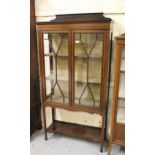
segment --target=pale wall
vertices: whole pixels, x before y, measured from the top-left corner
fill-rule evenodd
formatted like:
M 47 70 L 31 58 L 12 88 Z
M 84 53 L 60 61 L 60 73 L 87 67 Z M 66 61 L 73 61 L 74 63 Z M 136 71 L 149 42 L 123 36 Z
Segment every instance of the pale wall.
M 106 17 L 110 17 L 113 21 L 112 27 L 111 30 L 113 33 L 113 37 L 117 36 L 125 32 L 124 22 L 125 14 L 125 4 L 124 0 L 37 0 L 35 1 L 36 11 L 36 17 L 37 21 L 48 21 L 55 18 L 55 14 L 70 14 L 74 13 L 103 12 Z M 57 119 L 66 121 L 76 123 L 94 126 L 100 127 L 101 125 L 101 118 L 99 115 L 95 114 L 92 115 L 84 112 L 72 112 L 58 109 L 57 112 Z M 107 137 L 109 137 L 111 112 L 111 97 L 110 100 L 108 110 L 108 126 Z M 50 124 L 52 120 L 51 116 L 51 110 L 49 107 L 47 110 L 47 125 L 49 125 Z M 113 81 L 113 76 L 111 80 Z M 112 96 L 112 93 L 109 95 Z M 111 89 L 109 90 L 112 90 L 112 86 Z

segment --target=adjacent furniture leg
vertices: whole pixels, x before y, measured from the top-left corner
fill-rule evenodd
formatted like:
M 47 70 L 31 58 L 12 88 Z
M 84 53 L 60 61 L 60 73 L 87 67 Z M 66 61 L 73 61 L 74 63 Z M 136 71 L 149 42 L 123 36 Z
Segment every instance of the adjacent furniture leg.
M 110 141 L 109 145 L 109 148 L 108 155 L 110 155 L 112 148 L 112 143 Z
M 100 148 L 100 152 L 103 152 L 103 142 L 102 140 Z
M 125 146 L 120 146 L 120 150 L 125 150 Z
M 46 117 L 45 112 L 46 114 L 45 109 L 45 107 L 43 105 L 43 119 L 44 127 L 45 139 L 45 140 L 49 139 L 47 137 L 47 135 L 46 122 Z

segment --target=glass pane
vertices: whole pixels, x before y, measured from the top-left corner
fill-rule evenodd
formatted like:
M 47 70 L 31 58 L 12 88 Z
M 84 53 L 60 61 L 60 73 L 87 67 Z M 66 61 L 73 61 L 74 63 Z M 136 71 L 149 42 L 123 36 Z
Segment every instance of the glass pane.
M 120 123 L 125 123 L 125 99 L 118 99 L 118 103 L 117 116 L 117 122 Z
M 100 105 L 100 99 L 101 79 L 102 62 L 103 44 L 103 33 L 75 33 L 74 36 L 74 64 L 74 72 L 75 70 L 74 77 L 74 85 L 75 93 L 74 100 L 75 104 L 86 105 L 91 106 L 95 106 L 99 107 Z
M 119 90 L 118 97 L 123 98 L 125 98 L 125 73 L 124 72 L 120 72 L 119 86 Z
M 125 48 L 122 48 L 121 57 L 120 73 L 119 86 L 118 100 L 117 113 L 117 122 L 120 123 L 125 123 Z
M 125 48 L 122 48 L 121 59 L 121 65 L 120 69 L 121 71 L 125 71 Z
M 121 54 L 121 58 L 124 59 L 125 59 L 125 47 L 122 47 L 121 51 L 122 50 Z
M 50 101 L 62 103 L 68 103 L 68 79 L 68 34 L 66 33 L 44 33 L 43 37 L 44 47 L 44 54 L 45 68 L 46 88 L 46 97 L 48 101 Z

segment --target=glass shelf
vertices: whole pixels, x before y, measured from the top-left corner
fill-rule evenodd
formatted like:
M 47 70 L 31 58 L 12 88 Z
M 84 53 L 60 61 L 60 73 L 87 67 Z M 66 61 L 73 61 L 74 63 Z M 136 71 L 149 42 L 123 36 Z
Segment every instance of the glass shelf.
M 81 105 L 79 104 L 89 106 L 94 106 L 94 105 L 91 98 L 83 98 L 80 102 L 79 99 L 81 98 L 75 98 L 74 103 L 78 105 Z M 99 100 L 95 100 L 95 107 L 99 107 L 100 105 L 100 101 Z
M 94 59 L 102 59 L 102 56 L 98 54 L 99 55 L 91 55 L 89 58 L 91 59 L 89 60 Z M 61 53 L 60 53 L 56 56 L 59 57 L 68 57 L 68 54 L 67 54 L 63 52 Z M 86 59 L 87 57 L 86 56 L 81 54 L 82 55 L 78 54 L 80 55 L 75 55 L 75 58 L 82 58 Z M 44 56 L 48 56 L 51 57 L 55 56 L 54 53 L 47 53 L 45 54 L 44 55 Z
M 89 57 L 91 61 L 91 59 L 92 59 L 96 60 L 94 59 L 102 59 L 102 56 L 98 54 L 99 55 L 92 55 Z M 86 59 L 88 57 L 84 55 L 76 55 L 73 57 L 78 58 L 82 58 Z
M 74 80 L 76 80 L 73 82 L 82 83 L 86 83 L 87 82 L 86 77 L 80 76 L 76 76 Z M 88 83 L 95 84 L 100 84 L 100 80 L 94 77 L 90 77 L 90 81 L 89 79 Z M 68 81 L 68 76 L 64 74 L 59 74 L 58 77 L 59 77 L 58 80 L 61 81 L 65 81 L 63 82 Z M 51 80 L 55 81 L 56 79 L 54 74 L 50 74 L 52 75 L 49 75 L 45 78 L 48 80 L 50 80 L 53 81 Z
M 60 95 L 56 95 L 54 96 L 51 94 L 50 94 L 46 96 L 46 101 L 53 101 L 58 103 L 62 103 L 62 101 L 63 101 L 61 96 Z M 81 101 L 81 105 L 89 106 L 93 106 L 92 99 L 90 98 L 83 98 Z M 95 100 L 95 106 L 98 107 L 100 106 L 100 104 L 99 100 Z M 79 105 L 79 98 L 75 98 L 75 102 L 74 100 L 75 104 Z M 64 100 L 66 101 L 63 103 L 68 103 L 69 101 L 69 99 L 66 95 Z
M 65 96 L 64 98 L 64 102 L 63 101 L 62 96 L 55 96 L 57 95 L 53 96 L 52 94 L 50 94 L 46 96 L 46 101 L 52 101 L 58 103 L 62 103 L 63 102 L 64 103 L 69 103 L 69 100 L 68 96 Z
M 56 56 L 59 57 L 68 57 L 68 54 L 64 52 L 60 53 Z M 56 55 L 53 53 L 46 53 L 48 54 L 44 54 L 44 56 L 47 56 L 52 57 Z

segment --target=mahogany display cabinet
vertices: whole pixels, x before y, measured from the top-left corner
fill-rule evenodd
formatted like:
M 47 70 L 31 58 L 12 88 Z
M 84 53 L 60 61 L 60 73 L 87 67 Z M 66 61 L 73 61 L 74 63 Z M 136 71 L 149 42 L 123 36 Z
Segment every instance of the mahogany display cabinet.
M 38 22 L 37 25 L 38 52 L 40 77 L 41 99 L 43 110 L 43 115 L 45 135 L 45 139 L 47 140 L 47 132 L 61 133 L 86 139 L 101 143 L 101 152 L 103 149 L 105 118 L 105 112 L 107 97 L 107 90 L 109 58 L 110 27 L 111 19 L 103 17 L 103 13 L 90 13 L 88 14 L 57 15 L 56 19 L 49 22 Z M 64 122 L 61 122 L 55 119 L 55 108 L 60 108 L 72 111 L 80 111 L 92 114 L 99 114 L 102 118 L 102 127 L 100 128 L 93 127 Z M 50 106 L 52 109 L 53 122 L 47 129 L 46 122 L 46 115 L 45 108 Z
M 121 35 L 123 36 L 117 37 L 115 39 L 115 57 L 114 64 L 115 68 L 114 69 L 114 83 L 113 94 L 112 107 L 112 111 L 111 128 L 111 133 L 110 138 L 109 151 L 108 155 L 110 155 L 112 148 L 112 144 L 117 144 L 122 146 L 125 147 L 125 35 Z

